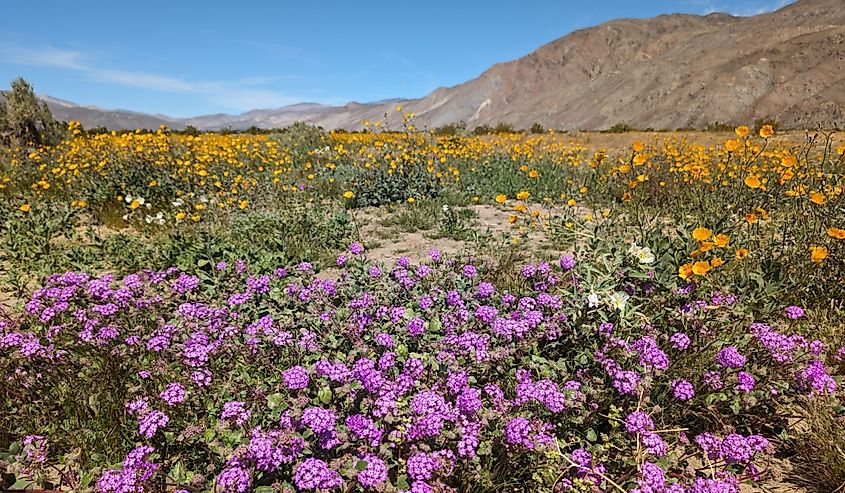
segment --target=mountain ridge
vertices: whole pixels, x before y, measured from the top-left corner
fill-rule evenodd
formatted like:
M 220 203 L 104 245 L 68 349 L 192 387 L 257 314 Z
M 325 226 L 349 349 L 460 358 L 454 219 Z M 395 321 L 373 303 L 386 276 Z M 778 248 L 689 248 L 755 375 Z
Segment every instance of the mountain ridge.
M 284 127 L 298 121 L 330 128 L 359 129 L 365 120 L 376 121 L 388 114 L 390 127 L 401 125 L 401 117 L 392 110 L 398 104 L 416 115 L 414 125 L 432 127 L 462 121 L 471 127 L 505 122 L 524 129 L 536 122 L 555 128 L 599 130 L 618 124 L 654 129 L 702 128 L 714 123 L 741 123 L 769 117 L 788 127 L 810 127 L 822 123 L 840 122 L 845 116 L 845 42 L 845 11 L 840 0 L 800 0 L 772 12 L 746 17 L 714 12 L 706 15 L 666 14 L 647 19 L 619 19 L 572 32 L 541 46 L 519 59 L 494 64 L 471 80 L 449 87 L 440 87 L 418 99 L 394 99 L 370 103 L 350 102 L 341 106 L 301 103 L 274 109 L 256 109 L 236 115 L 205 115 L 189 118 L 173 118 L 121 110 L 111 111 L 79 106 L 68 106 L 48 101 L 57 118 L 79 120 L 87 127 L 134 128 L 143 122 L 142 128 L 193 126 L 204 130 Z

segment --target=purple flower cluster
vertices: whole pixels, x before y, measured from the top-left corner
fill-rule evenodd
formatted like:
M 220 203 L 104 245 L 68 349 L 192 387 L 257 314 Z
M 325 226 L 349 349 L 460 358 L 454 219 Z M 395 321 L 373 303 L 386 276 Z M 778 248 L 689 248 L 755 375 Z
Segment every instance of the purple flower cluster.
M 147 459 L 155 450 L 152 446 L 144 445 L 130 451 L 124 460 L 122 469 L 106 470 L 97 482 L 97 490 L 102 493 L 110 492 L 119 493 L 136 492 L 145 491 L 144 484 L 152 478 L 160 467 Z
M 804 388 L 809 390 L 812 395 L 835 395 L 837 387 L 837 383 L 830 375 L 821 361 L 817 360 L 813 360 L 809 365 L 797 374 L 798 383 Z
M 223 407 L 223 411 L 220 418 L 223 421 L 232 420 L 236 425 L 240 426 L 244 425 L 251 416 L 251 411 L 246 408 L 244 402 L 234 401 L 225 403 Z
M 752 464 L 772 448 L 763 436 L 729 433 L 758 421 L 743 418 L 790 399 L 813 397 L 821 406 L 836 399 L 844 351 L 757 322 L 739 336 L 728 331 L 710 367 L 701 368 L 700 358 L 712 358 L 713 332 L 722 322 L 740 320 L 736 297 L 720 293 L 709 296 L 699 287 L 676 290 L 651 277 L 649 291 L 622 272 L 613 277 L 616 287 L 595 286 L 604 301 L 608 292 L 625 293 L 648 315 L 634 322 L 604 302 L 584 304 L 591 288 L 571 257 L 561 258 L 559 271 L 543 261 L 525 265 L 511 293 L 491 283 L 489 264 L 477 258 L 449 259 L 434 251 L 428 264 L 415 264 L 405 257 L 392 266 L 369 264 L 360 243 L 339 256 L 337 279 L 320 279 L 309 262 L 265 276 L 240 261 L 213 274 L 214 289 L 206 289 L 206 279 L 176 270 L 142 272 L 119 280 L 71 274 L 54 277 L 25 305 L 20 321 L 0 322 L 0 347 L 8 364 L 7 382 L 35 396 L 58 370 L 84 371 L 86 358 L 121 359 L 127 366 L 124 408 L 137 425 L 137 441 L 157 445 L 161 459 L 145 444 L 128 455 L 122 468 L 104 473 L 97 484 L 100 491 L 130 492 L 156 488 L 157 461 L 164 467 L 206 432 L 225 445 L 226 461 L 204 471 L 190 488 L 240 492 L 281 479 L 304 491 L 348 489 L 390 490 L 404 474 L 412 492 L 454 491 L 481 467 L 514 467 L 567 447 L 571 463 L 558 487 L 604 490 L 620 471 L 607 470 L 640 451 L 639 471 L 626 470 L 625 485 L 640 493 L 707 493 L 735 491 L 736 477 L 720 470 L 708 479 L 693 477 L 672 462 L 680 449 L 709 457 L 717 469 L 743 470 L 743 478 L 761 474 Z M 741 420 L 732 412 L 701 421 L 689 406 L 716 397 L 711 409 L 720 414 L 729 402 L 739 404 Z M 50 462 L 45 437 L 29 437 L 24 448 L 31 462 Z M 724 435 L 698 434 L 693 445 L 677 428 L 704 429 L 716 422 L 724 423 Z M 659 310 L 647 304 L 656 292 L 661 296 Z M 786 316 L 800 319 L 799 311 L 790 306 Z M 208 409 L 219 413 L 219 421 L 207 418 Z M 549 485 L 525 484 L 540 491 Z M 774 327 L 790 327 L 783 319 Z
M 184 401 L 186 394 L 184 386 L 178 382 L 174 382 L 167 385 L 164 391 L 161 392 L 159 396 L 167 405 L 173 406 Z
M 337 488 L 343 485 L 343 480 L 338 472 L 331 469 L 324 461 L 312 457 L 305 460 L 296 466 L 294 470 L 293 480 L 298 489 L 308 491 L 322 489 L 330 489 Z
M 305 389 L 309 383 L 309 379 L 307 370 L 300 366 L 294 366 L 283 372 L 282 373 L 283 380 L 286 387 L 291 390 L 298 390 Z
M 366 488 L 376 488 L 384 484 L 388 478 L 388 468 L 384 461 L 378 457 L 372 454 L 368 454 L 359 459 L 366 464 L 364 468 L 359 471 L 356 478 L 359 483 Z
M 672 335 L 670 339 L 670 343 L 673 348 L 681 351 L 687 349 L 691 342 L 690 338 L 685 334 L 680 332 Z
M 677 379 L 679 380 L 673 380 L 671 384 L 675 397 L 683 401 L 691 400 L 695 394 L 694 389 L 691 383 L 685 380 Z
M 141 414 L 138 420 L 138 433 L 145 438 L 150 439 L 155 436 L 159 429 L 164 428 L 169 423 L 170 419 L 168 415 L 161 411 L 155 410 L 150 410 Z
M 548 424 L 540 422 L 533 422 L 522 416 L 511 419 L 505 426 L 505 441 L 512 445 L 520 445 L 528 449 L 542 449 L 551 446 L 554 442 L 554 438 L 547 433 L 553 427 Z
M 252 484 L 252 480 L 249 469 L 237 463 L 229 465 L 220 472 L 216 479 L 217 484 L 222 491 L 226 493 L 243 493 L 249 490 Z
M 634 411 L 627 416 L 625 422 L 625 428 L 628 433 L 645 433 L 654 429 L 654 424 L 651 418 L 647 413 L 640 411 Z
M 695 441 L 709 459 L 714 460 L 722 459 L 730 463 L 748 463 L 753 459 L 755 455 L 762 452 L 768 448 L 770 444 L 768 440 L 761 436 L 757 435 L 751 435 L 746 437 L 735 433 L 728 435 L 721 439 L 715 435 L 708 433 L 704 433 L 696 436 Z
M 802 307 L 794 306 L 790 306 L 785 309 L 785 313 L 787 317 L 794 320 L 800 318 L 804 316 L 805 312 Z
M 716 363 L 725 368 L 741 368 L 746 364 L 747 358 L 739 352 L 739 350 L 734 346 L 729 346 L 722 349 L 716 354 L 715 359 Z
M 669 359 L 667 354 L 661 350 L 653 337 L 648 336 L 644 336 L 637 341 L 632 346 L 639 354 L 640 364 L 647 369 L 666 370 L 669 365 Z

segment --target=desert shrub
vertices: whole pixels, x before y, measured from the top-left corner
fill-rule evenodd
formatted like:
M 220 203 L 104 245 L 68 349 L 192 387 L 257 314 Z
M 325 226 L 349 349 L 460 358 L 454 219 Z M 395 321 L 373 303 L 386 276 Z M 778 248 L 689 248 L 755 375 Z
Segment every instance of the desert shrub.
M 200 131 L 195 127 L 191 125 L 187 125 L 184 129 L 179 132 L 180 133 L 184 135 L 186 135 L 195 136 L 195 137 L 200 135 Z
M 760 130 L 765 126 L 771 126 L 774 131 L 776 132 L 780 130 L 780 124 L 776 119 L 772 118 L 760 118 L 755 120 L 753 129 L 755 133 L 759 133 Z
M 736 126 L 736 125 L 729 124 L 720 122 L 713 122 L 715 123 L 708 124 L 705 128 L 706 131 L 711 132 L 732 132 Z
M 501 134 L 511 134 L 516 133 L 514 126 L 509 123 L 501 122 L 493 126 L 488 125 L 484 124 L 474 127 L 472 134 L 478 136 L 482 135 Z
M 11 90 L 3 92 L 0 101 L 0 144 L 12 146 L 27 146 L 50 145 L 58 143 L 64 137 L 64 126 L 59 122 L 55 121 L 46 103 L 37 99 L 31 85 L 24 78 L 17 78 L 11 82 Z
M 635 132 L 638 130 L 628 124 L 622 123 L 617 123 L 605 130 L 600 131 L 603 133 L 622 133 Z
M 305 156 L 308 150 L 320 149 L 325 146 L 328 133 L 321 127 L 300 122 L 296 122 L 283 130 L 277 134 L 278 141 L 285 146 L 298 151 L 298 156 Z
M 529 133 L 534 134 L 542 134 L 546 133 L 546 127 L 539 123 L 534 123 L 530 126 L 529 131 Z
M 493 129 L 491 126 L 484 124 L 474 127 L 472 131 L 472 135 L 479 136 L 483 135 L 487 135 L 493 133 Z
M 359 170 L 355 179 L 355 198 L 357 206 L 377 206 L 392 203 L 399 203 L 404 202 L 409 198 L 434 198 L 440 194 L 441 187 L 437 180 L 420 167 L 403 167 L 395 169 L 375 168 Z
M 497 134 L 510 133 L 515 133 L 516 131 L 513 125 L 509 123 L 501 122 L 494 126 L 491 133 Z
M 795 427 L 800 430 L 794 440 L 796 453 L 791 462 L 793 470 L 787 481 L 814 491 L 839 491 L 845 484 L 845 410 L 840 406 L 833 408 L 811 401 L 800 408 L 801 421 Z
M 464 134 L 466 131 L 466 123 L 462 121 L 460 122 L 447 124 L 437 127 L 432 130 L 432 134 L 438 136 L 455 136 Z

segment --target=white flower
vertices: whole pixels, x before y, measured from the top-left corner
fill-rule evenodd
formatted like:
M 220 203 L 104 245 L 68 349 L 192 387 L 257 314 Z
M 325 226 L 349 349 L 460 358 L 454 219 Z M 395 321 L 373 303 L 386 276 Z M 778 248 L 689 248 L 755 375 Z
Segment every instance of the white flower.
M 178 198 L 178 199 L 172 202 L 171 202 L 173 207 L 179 207 L 183 205 L 184 203 L 183 199 L 182 198 Z
M 649 247 L 645 247 L 640 250 L 636 256 L 641 264 L 652 264 L 655 260 L 655 256 L 651 251 Z
M 443 204 L 442 209 L 444 213 L 449 211 L 449 206 L 447 204 Z
M 127 194 L 124 199 L 127 204 L 131 203 L 133 200 L 132 196 L 128 194 Z
M 599 306 L 600 301 L 599 297 L 596 293 L 592 292 L 591 293 L 587 298 L 588 304 L 589 307 L 594 308 L 598 306 Z
M 611 307 L 619 311 L 623 311 L 630 296 L 626 293 L 622 292 L 614 292 L 609 298 L 609 303 Z
M 640 247 L 634 242 L 628 250 L 628 253 L 638 259 L 640 264 L 649 264 L 654 263 L 655 257 L 649 247 Z
M 157 223 L 155 224 L 163 225 L 165 222 L 164 216 L 163 212 L 159 211 L 155 216 L 146 215 L 145 218 L 145 222 L 148 224 Z

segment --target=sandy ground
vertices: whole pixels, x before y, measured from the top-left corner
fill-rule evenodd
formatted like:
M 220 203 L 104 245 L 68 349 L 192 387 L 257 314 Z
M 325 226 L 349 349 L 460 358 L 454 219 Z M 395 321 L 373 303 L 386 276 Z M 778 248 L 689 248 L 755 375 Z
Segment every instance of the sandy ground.
M 581 132 L 576 135 L 561 134 L 564 142 L 583 145 L 591 150 L 601 148 L 612 150 L 630 147 L 633 142 L 640 141 L 646 144 L 661 143 L 668 139 L 677 140 L 684 140 L 693 144 L 722 146 L 726 140 L 736 138 L 736 134 L 729 132 L 680 131 L 678 132 L 638 132 L 616 133 Z M 774 142 L 792 145 L 799 145 L 807 143 L 809 138 L 818 132 L 803 131 L 789 131 L 777 133 L 770 139 Z M 845 144 L 845 133 L 838 133 L 833 135 L 833 141 L 834 146 Z M 824 140 L 824 135 L 818 134 L 817 147 L 821 150 Z M 761 141 L 760 137 L 755 136 L 754 140 Z

